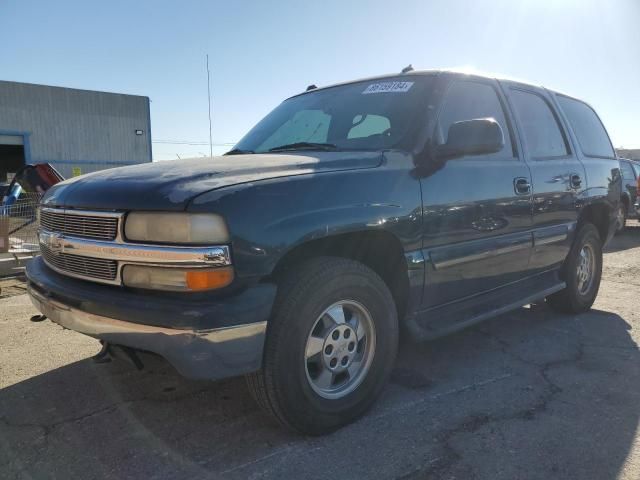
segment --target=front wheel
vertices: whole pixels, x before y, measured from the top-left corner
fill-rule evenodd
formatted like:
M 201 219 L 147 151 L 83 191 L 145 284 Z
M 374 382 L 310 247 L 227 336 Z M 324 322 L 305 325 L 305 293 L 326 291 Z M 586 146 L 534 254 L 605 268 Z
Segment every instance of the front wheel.
M 299 266 L 281 282 L 273 314 L 269 323 L 262 370 L 247 377 L 248 386 L 259 404 L 282 424 L 302 433 L 314 435 L 327 433 L 355 420 L 369 408 L 382 390 L 392 369 L 397 349 L 398 327 L 396 308 L 389 290 L 379 276 L 364 265 L 351 260 L 332 257 L 319 257 Z
M 602 270 L 602 242 L 598 231 L 593 224 L 585 224 L 578 230 L 576 238 L 563 267 L 562 275 L 566 283 L 566 288 L 546 298 L 546 302 L 555 310 L 566 313 L 579 313 L 589 310 L 595 301 L 600 285 Z

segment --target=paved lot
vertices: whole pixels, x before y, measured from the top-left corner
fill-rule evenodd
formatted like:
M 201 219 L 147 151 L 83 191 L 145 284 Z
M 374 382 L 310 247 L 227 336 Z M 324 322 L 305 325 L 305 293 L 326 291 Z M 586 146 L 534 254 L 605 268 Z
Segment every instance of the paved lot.
M 183 380 L 159 361 L 141 373 L 119 363 L 96 365 L 88 358 L 98 350 L 96 342 L 47 322 L 31 323 L 28 318 L 36 313 L 18 287 L 9 297 L 0 300 L 0 477 L 5 478 L 286 478 L 325 479 L 329 478 L 586 479 L 640 479 L 640 349 L 640 226 L 631 221 L 629 231 L 615 240 L 605 258 L 605 278 L 594 311 L 580 316 L 558 316 L 542 305 L 524 308 L 457 335 L 420 346 L 404 344 L 391 383 L 368 417 L 326 438 L 304 438 L 282 430 L 259 411 L 240 379 L 216 383 Z

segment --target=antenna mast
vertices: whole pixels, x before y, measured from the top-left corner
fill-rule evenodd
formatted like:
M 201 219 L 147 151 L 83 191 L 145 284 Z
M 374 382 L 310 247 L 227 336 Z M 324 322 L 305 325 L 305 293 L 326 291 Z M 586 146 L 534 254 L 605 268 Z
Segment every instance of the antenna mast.
M 210 79 L 209 60 L 209 56 L 210 55 L 206 54 L 206 62 L 207 76 L 208 98 L 208 104 L 209 126 L 209 135 L 210 153 L 210 157 L 213 157 L 212 150 L 212 128 L 211 105 L 211 98 Z

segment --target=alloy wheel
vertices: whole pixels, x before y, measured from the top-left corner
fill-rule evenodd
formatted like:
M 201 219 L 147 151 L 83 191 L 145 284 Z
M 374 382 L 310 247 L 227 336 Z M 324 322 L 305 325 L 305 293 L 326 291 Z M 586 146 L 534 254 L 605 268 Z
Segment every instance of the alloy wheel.
M 375 351 L 376 337 L 374 323 L 368 310 L 361 304 L 352 300 L 342 300 L 328 307 L 316 320 L 307 338 L 304 358 L 306 375 L 312 389 L 323 398 L 332 399 L 342 398 L 352 392 L 362 383 L 371 364 Z
M 593 248 L 586 243 L 582 248 L 579 255 L 577 271 L 576 273 L 577 277 L 577 287 L 580 295 L 585 295 L 590 289 L 594 278 L 596 257 Z

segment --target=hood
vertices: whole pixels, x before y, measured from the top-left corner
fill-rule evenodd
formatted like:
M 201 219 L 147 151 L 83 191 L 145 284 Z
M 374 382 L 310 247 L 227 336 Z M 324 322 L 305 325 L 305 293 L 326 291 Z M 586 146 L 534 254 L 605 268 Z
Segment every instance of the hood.
M 184 210 L 191 199 L 209 191 L 243 183 L 254 182 L 268 179 L 354 169 L 373 168 L 380 164 L 382 157 L 381 152 L 314 152 L 310 154 L 296 154 L 288 153 L 221 156 L 210 158 L 157 162 L 111 169 L 80 176 L 55 185 L 48 191 L 43 200 L 44 205 L 61 207 L 108 210 L 166 210 L 175 211 Z

